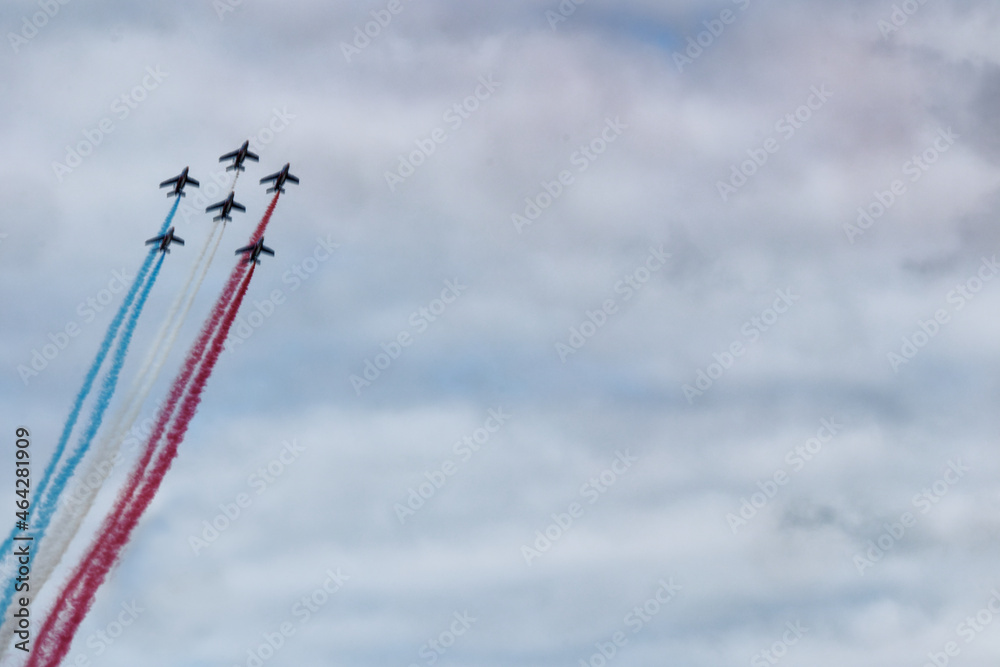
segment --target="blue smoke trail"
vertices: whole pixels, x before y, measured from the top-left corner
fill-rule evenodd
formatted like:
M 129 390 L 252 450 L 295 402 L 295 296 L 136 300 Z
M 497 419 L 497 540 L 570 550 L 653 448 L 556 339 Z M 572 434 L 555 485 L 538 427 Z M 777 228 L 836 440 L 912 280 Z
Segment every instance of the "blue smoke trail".
M 41 499 L 46 490 L 56 466 L 64 451 L 83 404 L 90 392 L 91 388 L 116 336 L 127 311 L 131 305 L 151 266 L 156 252 L 155 248 L 150 250 L 124 300 L 110 325 L 96 357 L 75 400 L 53 455 L 46 467 L 40 483 L 32 493 L 32 499 Z M 10 534 L 0 546 L 0 561 L 6 559 L 13 549 L 13 538 L 16 534 L 16 528 L 12 528 Z M 159 234 L 164 234 L 169 227 L 179 205 L 179 198 L 174 203 L 162 225 Z M 38 508 L 38 501 L 32 503 L 29 519 L 29 525 Z
M 122 332 L 109 368 L 103 380 L 100 392 L 92 411 L 90 421 L 72 454 L 66 461 L 55 478 L 49 493 L 44 499 L 37 503 L 37 515 L 32 520 L 31 527 L 35 536 L 36 554 L 40 542 L 43 538 L 56 508 L 58 500 L 79 463 L 87 452 L 98 430 L 112 398 L 135 329 L 152 287 L 156 280 L 166 254 L 161 252 L 159 257 L 143 287 Z M 15 581 L 12 579 L 7 586 L 0 604 L 0 617 L 6 618 L 6 613 L 15 593 Z M 149 258 L 157 252 L 154 248 Z
M 160 252 L 160 256 L 148 278 L 123 330 L 108 371 L 103 381 L 100 392 L 92 411 L 90 423 L 82 434 L 75 450 L 67 460 L 54 480 L 49 493 L 39 504 L 36 517 L 32 526 L 37 540 L 41 539 L 44 535 L 59 498 L 83 457 L 87 452 L 101 424 L 117 385 L 118 380 L 136 326 L 152 287 L 155 282 L 166 254 Z

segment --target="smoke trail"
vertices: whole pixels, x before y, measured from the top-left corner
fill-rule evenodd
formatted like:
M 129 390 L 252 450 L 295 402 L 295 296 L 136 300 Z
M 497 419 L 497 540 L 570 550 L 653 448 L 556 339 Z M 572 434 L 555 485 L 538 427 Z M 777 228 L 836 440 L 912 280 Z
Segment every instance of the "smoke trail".
M 208 269 L 211 265 L 217 248 L 225 230 L 225 221 L 223 221 L 219 235 L 207 261 L 203 266 L 192 293 L 187 291 L 195 276 L 211 240 L 215 236 L 217 227 L 213 227 L 203 246 L 185 283 L 172 305 L 142 365 L 133 382 L 131 392 L 135 393 L 140 383 L 150 367 L 156 368 L 157 364 L 156 360 L 158 355 L 160 367 L 170 351 L 172 342 L 176 337 L 177 333 L 184 321 L 194 299 L 200 288 Z M 234 192 L 239 175 L 238 169 L 235 173 L 227 195 Z M 173 321 L 186 295 L 187 301 L 182 314 L 179 320 Z M 160 347 L 173 323 L 173 332 L 165 349 Z M 146 382 L 151 385 L 156 378 L 152 376 L 152 382 Z
M 37 514 L 31 525 L 35 537 L 36 549 L 40 551 L 40 545 L 45 544 L 44 539 L 57 499 L 82 458 L 86 454 L 97 431 L 113 395 L 137 323 L 160 270 L 165 255 L 161 255 L 148 276 L 123 330 L 108 370 L 102 383 L 100 392 L 91 413 L 90 422 L 80 438 L 76 448 L 55 477 L 49 495 L 37 503 Z M 15 593 L 15 581 L 12 579 L 7 586 L 0 604 L 0 614 L 7 621 L 6 613 Z M 10 623 L 8 632 L 0 632 L 0 642 L 5 634 L 13 634 L 13 623 Z M 7 644 L 0 644 L 0 658 L 5 651 Z
M 198 339 L 191 349 L 180 374 L 175 380 L 167 399 L 162 407 L 153 431 L 147 440 L 146 450 L 131 473 L 128 486 L 122 491 L 122 495 L 133 493 L 151 459 L 154 450 L 183 397 L 189 381 L 194 374 L 203 358 L 212 334 L 220 324 L 225 315 L 227 306 L 236 292 L 238 281 L 243 272 L 241 263 L 234 268 L 220 296 L 203 327 Z M 263 234 L 274 212 L 280 193 L 276 192 L 251 237 L 248 244 L 255 243 Z
M 225 231 L 227 223 L 223 220 L 217 238 L 214 226 L 202 248 L 183 287 L 175 299 L 133 383 L 129 396 L 133 398 L 133 405 L 129 411 L 121 410 L 125 416 L 116 422 L 122 424 L 121 428 L 113 429 L 113 440 L 121 441 L 131 428 L 138 414 L 170 353 L 212 263 Z M 234 192 L 240 173 L 236 170 L 227 195 Z M 216 239 L 204 265 L 201 261 L 213 237 Z M 96 490 L 85 504 L 84 514 L 91 507 Z M 197 278 L 191 291 L 187 291 L 197 273 Z M 136 388 L 145 375 L 145 380 L 140 388 Z M 198 274 L 198 266 L 202 268 Z
M 81 460 L 86 453 L 101 424 L 115 390 L 137 323 L 163 263 L 165 254 L 161 253 L 143 288 L 123 331 L 109 369 L 102 384 L 101 391 L 93 408 L 90 421 L 82 435 L 76 449 L 55 478 L 48 496 L 40 503 L 37 520 L 35 525 L 36 539 L 44 534 L 56 505 L 56 501 Z
M 169 395 L 160 409 L 156 423 L 140 458 L 136 463 L 125 486 L 120 492 L 115 504 L 104 520 L 98 534 L 107 539 L 115 527 L 119 516 L 130 504 L 131 496 L 140 483 L 143 473 L 149 464 L 158 442 L 177 404 L 182 397 L 196 365 L 203 355 L 206 347 L 233 296 L 238 275 L 235 269 L 216 303 L 198 338 L 190 350 L 180 373 L 173 383 Z M 42 631 L 38 636 L 34 650 L 29 656 L 29 660 L 46 658 L 52 653 L 54 646 L 47 647 L 45 642 L 46 632 L 60 637 L 66 622 L 64 608 L 66 601 L 80 581 L 87 577 L 88 569 L 93 563 L 94 553 L 99 549 L 100 541 L 94 540 L 85 557 L 77 566 L 46 618 Z
M 242 266 L 238 264 L 233 270 L 221 295 L 203 328 L 200 336 L 191 350 L 180 375 L 176 380 L 171 392 L 160 413 L 157 424 L 147 441 L 147 450 L 131 474 L 133 480 L 142 475 L 163 432 L 173 415 L 173 411 L 182 399 L 187 383 L 194 374 L 203 358 L 205 348 L 209 343 L 211 333 L 219 324 L 224 315 L 226 306 L 233 296 L 237 288 L 237 282 L 242 272 Z M 270 221 L 281 192 L 275 194 L 247 244 L 252 244 L 262 237 Z
M 65 656 L 76 630 L 92 604 L 94 596 L 121 552 L 168 470 L 200 400 L 200 396 L 218 358 L 254 271 L 252 264 L 237 292 L 236 287 L 243 269 L 238 264 L 233 271 L 198 339 L 190 351 L 181 372 L 174 382 L 141 458 L 136 464 L 112 511 L 106 516 L 100 534 L 102 538 L 94 541 L 84 559 L 77 567 L 47 616 L 34 651 L 29 657 L 29 667 L 41 664 L 55 665 Z M 179 411 L 177 422 L 168 434 L 166 446 L 162 449 L 152 470 L 146 471 L 166 427 L 182 397 L 184 402 Z M 251 238 L 251 243 L 262 237 L 281 193 L 277 191 Z M 185 397 L 189 381 L 204 356 L 204 363 L 191 385 L 193 390 Z M 210 340 L 212 345 L 206 356 L 206 348 Z
M 35 590 L 41 590 L 55 571 L 79 530 L 111 471 L 113 461 L 125 436 L 132 426 L 170 352 L 182 325 L 211 263 L 222 236 L 213 230 L 202 249 L 187 282 L 180 292 L 163 324 L 143 367 L 138 373 L 130 393 L 108 432 L 93 449 L 86 468 L 80 471 L 81 488 L 64 499 L 63 507 L 48 530 L 44 549 L 38 552 L 32 571 Z M 15 628 L 10 619 L 6 619 L 0 631 L 0 660 L 5 653 Z M 214 236 L 215 240 L 206 263 L 201 267 L 201 261 Z M 188 286 L 196 278 L 194 289 L 188 294 Z M 185 297 L 187 301 L 183 305 L 179 318 L 175 319 Z M 96 477 L 96 484 L 88 481 Z M 142 379 L 142 387 L 136 387 Z
M 97 355 L 86 375 L 83 385 L 77 395 L 54 452 L 44 471 L 40 482 L 33 494 L 40 499 L 46 491 L 52 475 L 62 455 L 86 398 L 89 394 L 101 366 L 110 349 L 128 309 L 131 305 L 152 264 L 156 251 L 152 248 L 144 261 L 123 302 L 108 328 Z M 5 558 L 12 548 L 16 529 L 12 529 L 10 534 L 0 546 L 0 559 Z M 175 201 L 160 230 L 161 235 L 166 232 L 177 210 L 179 201 Z M 34 503 L 29 518 L 29 523 L 38 506 Z
M 280 191 L 276 191 L 274 196 L 266 209 L 265 213 L 251 237 L 249 244 L 255 244 L 263 235 L 273 213 L 280 195 Z
M 44 551 L 40 551 L 33 570 L 36 590 L 41 589 L 59 564 L 79 530 L 111 471 L 113 459 L 117 456 L 121 443 L 131 429 L 165 362 L 169 355 L 211 265 L 225 230 L 224 221 L 220 227 L 213 227 L 201 249 L 184 284 L 171 306 L 121 406 L 110 424 L 106 434 L 99 440 L 87 468 L 80 472 L 81 485 L 57 516 Z M 0 629 L 0 659 L 4 654 L 8 640 L 13 631 L 8 618 Z M 236 170 L 228 192 L 233 193 L 240 174 Z M 201 262 L 211 246 L 207 261 Z M 88 481 L 97 478 L 96 484 Z M 189 291 L 193 281 L 195 286 Z
M 203 245 L 182 288 L 177 295 L 161 325 L 156 337 L 132 383 L 130 390 L 130 395 L 135 396 L 139 394 L 142 386 L 147 382 L 147 371 L 157 363 L 157 359 L 164 355 L 164 350 L 161 346 L 175 322 L 175 318 L 184 300 L 188 294 L 188 289 L 197 274 L 198 270 L 216 232 L 216 228 L 213 228 Z M 122 424 L 131 404 L 124 405 L 120 411 L 122 417 L 115 420 L 116 424 Z M 191 296 L 192 300 L 198 289 Z M 112 430 L 117 433 L 117 428 Z
M 36 590 L 40 590 L 58 566 L 84 521 L 113 467 L 112 461 L 117 455 L 122 442 L 132 427 L 169 356 L 219 247 L 226 225 L 224 220 L 221 226 L 212 228 L 196 258 L 186 281 L 174 300 L 121 406 L 116 413 L 105 434 L 98 442 L 87 468 L 80 471 L 81 484 L 64 505 L 63 511 L 57 514 L 44 551 L 40 551 L 33 569 Z M 8 618 L 0 629 L 0 660 L 4 654 L 13 629 Z M 229 187 L 229 193 L 234 192 L 240 175 L 237 170 Z M 210 247 L 207 260 L 201 263 Z M 189 290 L 193 281 L 195 287 Z
M 173 302 L 152 346 L 134 380 L 129 394 L 132 399 L 132 409 L 128 412 L 124 408 L 120 411 L 123 416 L 114 423 L 123 425 L 112 430 L 114 440 L 121 440 L 130 429 L 172 349 L 178 335 L 208 272 L 225 231 L 227 222 L 223 221 L 221 226 L 213 228 L 202 247 L 182 288 Z M 236 170 L 227 194 L 234 193 L 240 172 Z M 212 247 L 207 260 L 201 264 L 208 247 Z M 188 292 L 193 280 L 195 286 Z M 86 504 L 88 511 L 92 502 Z M 216 229 L 220 230 L 216 237 Z M 215 243 L 210 245 L 214 237 Z
M 177 454 L 177 450 L 196 411 L 204 388 L 222 351 L 225 340 L 249 286 L 255 269 L 251 265 L 228 306 L 212 314 L 223 314 L 221 322 L 211 317 L 204 330 L 208 335 L 198 341 L 204 343 L 211 337 L 211 344 L 206 352 L 204 344 L 193 349 L 184 370 L 192 369 L 204 352 L 204 360 L 181 405 L 175 422 L 166 437 L 167 443 L 159 452 L 154 465 L 145 477 L 130 484 L 131 492 L 123 494 L 106 518 L 98 539 L 93 544 L 48 616 L 38 636 L 34 650 L 30 653 L 27 667 L 55 667 L 67 653 L 77 628 L 92 604 L 97 591 L 121 553 L 139 520 L 153 498 Z M 155 440 L 162 432 L 150 436 L 146 452 L 151 454 Z M 226 306 L 230 295 L 226 290 L 216 305 Z M 242 267 L 236 267 L 231 277 L 239 279 Z M 185 380 L 180 392 L 187 386 L 185 372 L 177 380 Z
M 179 318 L 176 322 L 167 340 L 165 349 L 168 353 L 175 342 L 182 324 L 186 319 L 194 300 L 195 295 L 197 294 L 206 276 L 208 270 L 212 263 L 217 250 L 220 244 L 225 227 L 225 222 L 223 222 L 222 230 L 213 245 L 207 261 L 204 265 L 198 277 L 192 292 L 184 305 Z M 154 370 L 158 373 L 166 358 L 166 354 L 163 354 Z
M 239 287 L 207 351 L 202 360 L 197 374 L 191 383 L 167 436 L 166 446 L 160 450 L 156 463 L 151 472 L 142 479 L 137 491 L 133 496 L 133 505 L 129 507 L 129 512 L 124 521 L 120 520 L 115 530 L 115 539 L 120 539 L 122 547 L 127 541 L 129 535 L 155 495 L 173 460 L 200 403 L 202 393 L 222 351 L 226 339 L 248 289 L 255 267 L 251 266 Z M 109 562 L 108 567 L 117 559 L 117 555 Z
M 234 268 L 199 337 L 189 352 L 181 373 L 175 381 L 158 417 L 157 423 L 147 441 L 146 450 L 131 473 L 130 482 L 133 491 L 149 463 L 153 452 L 172 416 L 175 409 L 180 403 L 188 382 L 197 369 L 204 356 L 204 351 L 209 344 L 213 332 L 219 325 L 225 314 L 227 305 L 233 299 L 243 267 L 240 263 Z M 275 193 L 265 212 L 250 238 L 248 244 L 252 244 L 262 237 L 273 214 L 281 191 Z M 127 487 L 121 493 L 126 494 Z M 251 264 L 251 274 L 254 268 Z
M 114 392 L 136 325 L 161 268 L 164 256 L 161 255 L 145 283 L 122 332 L 113 356 L 110 367 L 103 380 L 100 392 L 91 413 L 90 422 L 80 438 L 76 448 L 55 477 L 48 496 L 38 501 L 36 515 L 31 525 L 35 533 L 36 545 L 44 544 L 48 547 L 47 541 L 43 541 L 49 526 L 49 522 L 56 507 L 56 502 L 79 463 L 87 452 L 98 429 Z M 0 635 L 0 659 L 6 653 L 10 639 L 14 631 L 12 619 L 7 618 L 6 613 L 15 592 L 15 583 L 12 579 L 7 586 L 0 603 L 0 612 L 4 620 Z M 37 591 L 41 584 L 35 571 L 34 583 Z M 40 551 L 40 546 L 35 546 L 39 555 L 50 553 L 48 549 Z M 57 541 L 64 536 L 58 534 Z
M 189 352 L 181 372 L 174 382 L 167 399 L 160 409 L 157 421 L 144 449 L 142 456 L 136 463 L 124 487 L 119 493 L 114 508 L 107 516 L 98 534 L 106 539 L 113 531 L 116 519 L 126 511 L 132 499 L 132 495 L 152 457 L 163 432 L 170 420 L 187 387 L 192 374 L 197 367 L 211 338 L 221 322 L 237 288 L 241 267 L 237 266 L 233 271 L 196 341 Z M 77 565 L 74 576 L 90 567 L 90 554 Z M 59 608 L 59 598 L 47 615 L 50 619 L 55 618 Z M 64 587 L 63 596 L 70 587 L 69 583 Z

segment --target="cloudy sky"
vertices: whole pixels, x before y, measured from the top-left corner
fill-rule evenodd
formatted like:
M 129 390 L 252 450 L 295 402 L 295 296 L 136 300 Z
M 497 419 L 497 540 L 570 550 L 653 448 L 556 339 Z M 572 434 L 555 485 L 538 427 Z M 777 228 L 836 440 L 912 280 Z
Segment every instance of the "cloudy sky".
M 139 420 L 147 426 L 268 197 L 257 180 L 288 162 L 301 181 L 281 197 L 265 239 L 277 254 L 258 268 L 236 327 L 172 470 L 79 632 L 66 664 L 91 665 L 580 665 L 913 665 L 995 665 L 1000 649 L 1000 457 L 996 449 L 1000 320 L 998 181 L 1000 177 L 1000 10 L 990 2 L 539 1 L 376 0 L 369 2 L 190 0 L 150 8 L 133 3 L 17 0 L 0 8 L 0 196 L 5 214 L 0 222 L 0 411 L 8 443 L 17 425 L 29 426 L 39 475 L 114 311 L 170 204 L 156 185 L 188 165 L 202 189 L 190 189 L 174 224 L 188 245 L 169 254 L 135 337 L 123 380 L 131 378 L 213 224 L 203 209 L 229 188 L 217 159 L 249 138 L 260 156 L 235 187 L 247 214 L 235 214 L 169 364 Z M 86 549 L 139 447 L 135 436 L 74 550 Z M 0 460 L 2 503 L 13 498 L 13 455 Z M 218 517 L 242 495 L 250 501 L 228 525 Z M 116 625 L 125 604 L 135 618 L 127 628 Z

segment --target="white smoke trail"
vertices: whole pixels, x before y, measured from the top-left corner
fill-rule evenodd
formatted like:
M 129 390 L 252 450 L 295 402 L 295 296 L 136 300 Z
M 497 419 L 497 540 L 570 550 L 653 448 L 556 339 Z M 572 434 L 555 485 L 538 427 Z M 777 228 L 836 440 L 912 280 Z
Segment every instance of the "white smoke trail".
M 218 235 L 205 263 L 201 266 L 201 271 L 196 280 L 194 287 L 189 294 L 177 319 L 166 340 L 164 347 L 165 352 L 161 355 L 155 364 L 151 373 L 143 394 L 142 400 L 129 420 L 129 429 L 137 416 L 138 410 L 148 394 L 153 383 L 160 373 L 170 351 L 175 343 L 181 328 L 193 304 L 193 302 L 208 272 L 225 231 L 226 221 L 222 221 L 220 226 L 221 230 Z M 234 175 L 227 197 L 234 191 L 239 175 L 238 169 Z M 180 299 L 180 295 L 170 311 L 175 312 Z M 86 509 L 88 511 L 93 502 L 93 498 L 91 498 Z M 193 270 L 187 284 L 190 284 L 192 276 L 194 275 Z M 173 417 L 171 414 L 167 426 L 172 422 Z M 204 247 L 201 254 L 204 255 Z M 142 470 L 136 474 L 142 474 Z M 194 371 L 197 372 L 197 366 Z M 79 522 L 82 523 L 82 517 Z M 65 554 L 66 547 L 63 551 Z M 215 231 L 213 228 L 213 236 Z M 79 525 L 76 528 L 78 531 Z
M 214 228 L 204 243 L 184 285 L 176 297 L 123 402 L 102 438 L 88 455 L 85 466 L 76 477 L 81 481 L 75 492 L 63 495 L 64 503 L 55 516 L 44 541 L 38 543 L 46 548 L 37 551 L 32 570 L 35 591 L 40 590 L 52 576 L 82 525 L 97 496 L 114 467 L 122 444 L 135 422 L 169 355 L 211 265 L 224 233 L 226 222 Z M 0 629 L 0 661 L 7 653 L 16 628 L 11 619 L 4 619 Z M 239 175 L 237 171 L 229 190 L 233 192 Z M 210 247 L 207 260 L 202 261 Z

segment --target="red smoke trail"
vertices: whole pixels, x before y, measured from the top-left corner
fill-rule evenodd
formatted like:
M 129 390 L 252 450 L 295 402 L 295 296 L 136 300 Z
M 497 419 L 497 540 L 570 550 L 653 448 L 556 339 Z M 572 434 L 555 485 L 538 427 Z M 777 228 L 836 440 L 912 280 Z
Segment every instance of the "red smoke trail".
M 190 351 L 180 376 L 176 379 L 147 443 L 146 450 L 131 475 L 128 485 L 122 495 L 128 492 L 128 502 L 132 502 L 135 497 L 136 488 L 142 482 L 141 478 L 165 429 L 185 394 L 191 377 L 204 357 L 212 334 L 216 329 L 226 313 L 226 309 L 236 290 L 243 266 L 239 264 L 232 271 L 228 281 L 202 329 L 198 339 Z M 248 245 L 252 245 L 262 237 L 275 209 L 280 193 L 276 192 L 249 241 Z
M 243 266 L 237 264 L 188 356 L 181 373 L 176 379 L 149 438 L 142 456 L 133 470 L 114 507 L 105 519 L 95 541 L 56 601 L 37 638 L 35 648 L 29 655 L 27 667 L 55 667 L 68 652 L 76 631 L 92 604 L 97 591 L 123 550 L 139 520 L 153 498 L 177 453 L 177 449 L 200 402 L 201 394 L 219 356 L 255 269 L 252 264 L 237 291 L 236 285 L 243 272 Z M 275 208 L 280 192 L 276 192 L 250 240 L 251 245 L 262 237 Z M 147 470 L 160 439 L 179 403 L 176 420 L 167 436 L 167 442 L 151 470 Z M 189 381 L 200 363 L 201 367 L 193 382 Z
M 254 232 L 250 240 L 249 244 L 253 244 L 262 237 L 272 215 L 278 200 L 281 191 L 275 193 L 275 194 L 268 206 L 263 217 Z
M 172 386 L 170 393 L 161 410 L 142 457 L 137 463 L 131 474 L 127 485 L 120 496 L 128 496 L 127 502 L 132 502 L 136 490 L 166 427 L 185 394 L 189 381 L 203 358 L 211 337 L 226 313 L 226 308 L 235 293 L 243 266 L 238 264 L 232 271 L 227 283 L 203 327 L 199 337 L 189 352 L 181 373 Z M 280 193 L 276 192 L 249 241 L 248 245 L 252 245 L 262 237 L 275 209 Z M 125 511 L 126 505 L 116 512 L 113 514 L 120 514 Z
M 254 271 L 251 265 L 227 309 L 190 389 L 179 409 L 176 419 L 166 438 L 166 445 L 158 454 L 154 465 L 141 481 L 139 490 L 131 489 L 133 498 L 122 495 L 102 527 L 102 536 L 94 544 L 53 607 L 36 641 L 36 645 L 27 662 L 27 667 L 56 666 L 68 652 L 76 631 L 92 604 L 97 591 L 122 552 L 139 520 L 153 498 L 176 456 L 178 447 L 183 438 L 200 402 L 202 392 L 223 349 L 224 343 L 247 290 Z M 232 274 L 238 277 L 242 267 L 238 267 Z M 147 444 L 147 449 L 152 450 L 152 439 Z
M 225 341 L 247 291 L 255 269 L 252 265 L 244 278 L 204 359 L 197 375 L 190 386 L 190 390 L 179 409 L 176 419 L 166 437 L 167 441 L 165 446 L 158 454 L 155 465 L 143 480 L 143 484 L 134 497 L 134 505 L 129 508 L 129 513 L 126 519 L 129 523 L 125 525 L 120 522 L 116 529 L 116 533 L 126 533 L 125 541 L 153 498 L 175 457 L 189 425 L 194 416 L 201 399 L 201 395 L 224 347 Z

